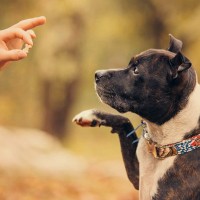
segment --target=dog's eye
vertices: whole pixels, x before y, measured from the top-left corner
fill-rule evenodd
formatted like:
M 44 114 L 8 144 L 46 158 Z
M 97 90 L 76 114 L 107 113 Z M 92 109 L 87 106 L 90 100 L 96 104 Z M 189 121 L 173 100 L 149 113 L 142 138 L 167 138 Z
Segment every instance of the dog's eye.
M 139 74 L 138 66 L 137 68 L 136 65 L 133 69 L 134 74 Z
M 133 64 L 132 63 L 133 69 L 134 74 L 139 74 L 139 71 L 137 65 L 138 67 L 139 61 L 137 60 L 135 60 Z

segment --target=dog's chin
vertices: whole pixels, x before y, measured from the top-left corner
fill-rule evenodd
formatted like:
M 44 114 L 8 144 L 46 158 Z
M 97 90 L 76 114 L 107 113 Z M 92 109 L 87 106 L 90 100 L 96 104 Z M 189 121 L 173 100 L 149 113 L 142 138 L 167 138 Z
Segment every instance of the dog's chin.
M 114 109 L 121 113 L 125 113 L 129 111 L 128 109 L 119 104 L 118 105 L 115 99 L 108 99 L 103 96 L 101 97 L 99 97 L 101 101 L 102 102 L 108 105 Z
M 96 87 L 97 96 L 98 96 L 101 102 L 106 104 L 113 108 L 114 109 L 121 113 L 125 113 L 129 111 L 129 108 L 127 106 L 128 104 L 122 102 L 121 98 L 113 93 L 109 93 L 107 90 L 106 92 Z

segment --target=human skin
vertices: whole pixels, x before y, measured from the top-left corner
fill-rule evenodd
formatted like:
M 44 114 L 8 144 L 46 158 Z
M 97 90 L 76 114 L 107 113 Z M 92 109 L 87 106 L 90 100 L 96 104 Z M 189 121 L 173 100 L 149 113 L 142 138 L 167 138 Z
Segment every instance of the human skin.
M 36 35 L 32 29 L 38 26 L 45 24 L 46 20 L 47 19 L 43 16 L 39 17 L 37 17 L 23 20 L 6 29 L 0 31 L 0 69 L 1 69 L 8 63 L 12 61 L 17 61 L 23 59 L 27 57 L 27 52 L 22 49 L 23 45 L 26 44 L 30 47 L 34 46 L 33 45 L 33 40 L 36 36 Z

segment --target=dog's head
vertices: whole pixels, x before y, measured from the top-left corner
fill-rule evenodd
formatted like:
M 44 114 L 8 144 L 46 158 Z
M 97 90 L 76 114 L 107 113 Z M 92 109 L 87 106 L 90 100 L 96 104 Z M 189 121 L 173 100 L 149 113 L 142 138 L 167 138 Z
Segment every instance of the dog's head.
M 138 114 L 142 117 L 154 123 L 161 124 L 167 121 L 171 118 L 185 106 L 189 95 L 192 91 L 196 83 L 196 76 L 191 63 L 181 52 L 182 42 L 171 35 L 170 36 L 170 42 L 168 50 L 152 49 L 147 50 L 132 58 L 126 68 L 122 69 L 100 70 L 95 73 L 96 89 L 97 93 L 102 101 L 122 113 L 130 111 Z

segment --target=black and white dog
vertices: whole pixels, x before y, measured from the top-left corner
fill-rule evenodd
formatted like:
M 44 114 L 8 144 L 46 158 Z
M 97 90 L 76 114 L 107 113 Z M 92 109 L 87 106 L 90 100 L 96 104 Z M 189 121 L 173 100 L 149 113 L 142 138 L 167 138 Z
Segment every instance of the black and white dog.
M 181 41 L 170 35 L 170 42 L 168 50 L 154 49 L 150 49 L 143 52 L 133 58 L 125 69 L 103 70 L 95 72 L 96 89 L 97 93 L 101 100 L 121 113 L 130 111 L 135 113 L 142 117 L 143 134 L 137 143 L 137 137 L 134 131 L 131 122 L 126 118 L 119 115 L 114 115 L 94 110 L 87 110 L 75 116 L 74 121 L 78 124 L 84 126 L 97 126 L 104 125 L 112 128 L 112 132 L 117 132 L 119 135 L 122 153 L 128 177 L 136 189 L 140 189 L 140 200 L 200 200 L 200 114 L 200 87 L 198 83 L 196 74 L 189 59 L 181 53 L 182 45 Z

